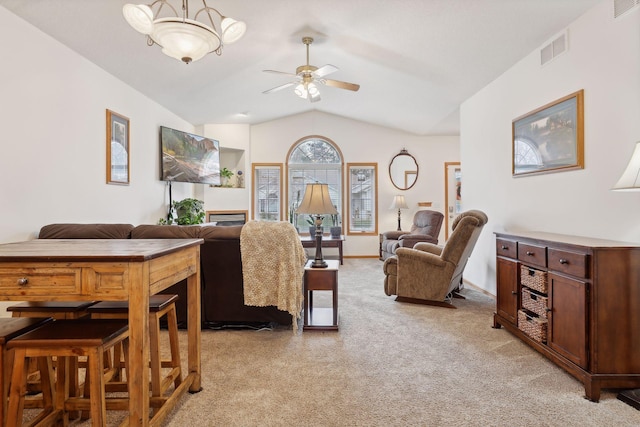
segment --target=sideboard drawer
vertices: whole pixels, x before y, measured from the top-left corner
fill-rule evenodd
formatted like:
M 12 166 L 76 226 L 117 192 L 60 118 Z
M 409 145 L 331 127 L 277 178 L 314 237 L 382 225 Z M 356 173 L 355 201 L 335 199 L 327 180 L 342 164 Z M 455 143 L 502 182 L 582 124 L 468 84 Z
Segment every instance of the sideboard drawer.
M 538 246 L 530 244 L 518 243 L 518 259 L 523 262 L 545 268 L 547 266 L 546 251 L 546 246 Z
M 496 239 L 496 253 L 498 256 L 502 256 L 511 258 L 516 259 L 517 257 L 517 242 L 508 240 L 500 239 Z
M 81 268 L 59 267 L 7 268 L 0 267 L 0 294 L 6 292 L 14 294 L 17 292 L 26 296 L 49 295 L 76 294 L 80 293 L 81 274 Z
M 572 252 L 548 248 L 548 268 L 555 271 L 582 278 L 588 278 L 588 268 L 587 263 L 588 255 L 583 253 Z

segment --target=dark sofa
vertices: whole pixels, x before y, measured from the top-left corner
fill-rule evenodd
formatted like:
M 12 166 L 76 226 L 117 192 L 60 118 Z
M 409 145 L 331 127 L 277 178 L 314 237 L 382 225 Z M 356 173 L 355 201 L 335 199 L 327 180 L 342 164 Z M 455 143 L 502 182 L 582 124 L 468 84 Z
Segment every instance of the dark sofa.
M 135 239 L 204 238 L 204 244 L 200 247 L 201 257 L 201 266 L 202 328 L 216 328 L 247 326 L 253 327 L 269 324 L 291 325 L 292 320 L 290 314 L 275 307 L 256 307 L 244 305 L 242 265 L 240 249 L 240 233 L 243 226 L 219 226 L 199 225 L 189 226 L 167 225 L 142 225 L 134 226 L 130 224 L 52 224 L 42 227 L 38 237 L 50 239 L 77 239 L 81 238 L 112 239 L 131 238 Z M 179 327 L 186 328 L 186 281 L 182 281 L 162 292 L 178 294 L 179 298 L 177 307 Z

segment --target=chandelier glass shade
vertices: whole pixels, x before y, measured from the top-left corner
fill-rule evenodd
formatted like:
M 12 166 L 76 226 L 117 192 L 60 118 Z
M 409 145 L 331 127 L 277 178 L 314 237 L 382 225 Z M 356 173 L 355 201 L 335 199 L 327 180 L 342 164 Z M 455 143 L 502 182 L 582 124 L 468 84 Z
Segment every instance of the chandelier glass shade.
M 165 54 L 188 64 L 193 61 L 197 61 L 209 53 L 215 52 L 217 55 L 221 55 L 224 44 L 230 44 L 235 42 L 243 36 L 246 30 L 246 26 L 244 22 L 223 16 L 219 11 L 206 5 L 206 0 L 202 0 L 203 7 L 198 10 L 192 18 L 189 17 L 189 0 L 181 0 L 181 14 L 171 4 L 169 0 L 157 0 L 149 5 L 124 4 L 123 9 L 123 14 L 127 22 L 137 31 L 147 36 L 147 43 L 150 47 L 154 44 L 159 45 Z M 213 17 L 218 18 L 221 34 L 217 32 Z M 206 21 L 197 21 L 200 14 Z M 161 15 L 163 11 L 169 11 L 168 16 Z M 155 14 L 152 8 L 156 7 Z

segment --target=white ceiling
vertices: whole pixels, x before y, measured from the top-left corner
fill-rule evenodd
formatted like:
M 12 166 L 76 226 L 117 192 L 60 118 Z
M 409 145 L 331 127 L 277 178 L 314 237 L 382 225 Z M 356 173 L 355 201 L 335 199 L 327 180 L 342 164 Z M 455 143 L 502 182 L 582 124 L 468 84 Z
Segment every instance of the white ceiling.
M 259 123 L 311 110 L 316 110 L 422 135 L 459 134 L 459 105 L 522 58 L 541 46 L 600 0 L 269 0 L 207 0 L 208 6 L 216 7 L 222 14 L 247 22 L 247 33 L 239 42 L 225 47 L 222 56 L 211 54 L 199 61 L 186 65 L 163 54 L 158 46 L 148 47 L 144 36 L 129 27 L 120 12 L 126 0 L 0 0 L 0 4 L 194 125 L 213 123 Z M 310 49 L 311 65 L 333 64 L 340 69 L 328 78 L 361 84 L 360 91 L 354 92 L 321 86 L 322 101 L 312 104 L 295 96 L 292 88 L 266 95 L 263 91 L 287 82 L 287 77 L 261 72 L 270 69 L 294 73 L 296 67 L 305 63 L 307 54 L 300 38 L 309 34 L 316 39 Z M 202 6 L 201 0 L 190 0 L 191 15 Z

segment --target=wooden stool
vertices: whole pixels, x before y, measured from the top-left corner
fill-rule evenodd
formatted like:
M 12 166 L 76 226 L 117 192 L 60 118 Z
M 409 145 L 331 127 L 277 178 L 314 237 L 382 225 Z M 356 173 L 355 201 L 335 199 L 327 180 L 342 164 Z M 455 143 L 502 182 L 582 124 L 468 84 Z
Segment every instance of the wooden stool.
M 151 374 L 151 406 L 155 408 L 161 406 L 166 400 L 164 394 L 173 382 L 174 390 L 178 388 L 182 381 L 179 341 L 176 308 L 177 295 L 164 294 L 150 295 L 149 302 L 150 362 Z M 92 318 L 128 319 L 128 301 L 104 301 L 91 306 L 87 309 Z M 160 343 L 160 319 L 166 315 L 167 322 L 171 360 L 161 360 Z M 114 353 L 114 367 L 119 364 L 120 358 L 116 347 Z M 162 376 L 162 368 L 172 368 L 166 375 Z
M 45 301 L 41 302 L 26 302 L 10 306 L 6 310 L 12 313 L 12 317 L 51 317 L 58 320 L 65 319 L 75 319 L 88 316 L 87 308 L 96 303 L 93 301 Z
M 105 394 L 104 361 L 104 352 L 121 342 L 128 348 L 128 325 L 126 321 L 111 320 L 75 319 L 53 321 L 8 341 L 7 348 L 14 351 L 14 368 L 11 381 L 6 421 L 6 427 L 21 426 L 22 420 L 27 379 L 26 360 L 31 357 L 37 358 L 42 380 L 44 409 L 32 423 L 47 425 L 58 423 L 67 426 L 69 418 L 69 411 L 89 410 L 93 426 L 106 426 L 106 409 L 128 410 L 128 398 L 110 399 L 108 404 Z M 69 397 L 69 380 L 70 360 L 80 356 L 87 356 L 87 376 L 91 376 L 90 387 L 90 398 Z M 54 386 L 51 360 L 53 356 L 57 357 L 56 381 Z
M 0 404 L 0 425 L 4 425 L 8 395 L 9 386 L 14 358 L 14 352 L 6 348 L 7 342 L 16 337 L 32 330 L 48 322 L 54 320 L 50 317 L 46 318 L 0 318 L 0 377 L 1 397 L 2 401 Z
M 50 317 L 57 320 L 68 319 L 76 319 L 88 316 L 87 308 L 95 303 L 95 301 L 39 301 L 37 302 L 25 302 L 13 305 L 7 308 L 7 311 L 12 313 L 12 317 Z M 38 376 L 38 371 L 35 359 L 30 359 L 28 371 L 30 375 L 30 379 L 28 387 L 30 392 L 37 392 L 41 391 Z M 77 375 L 77 366 L 71 366 L 75 369 L 70 372 L 71 378 L 71 384 L 72 391 L 79 389 L 79 381 Z M 42 407 L 42 402 L 38 399 L 34 399 L 27 402 L 27 407 L 32 408 Z

